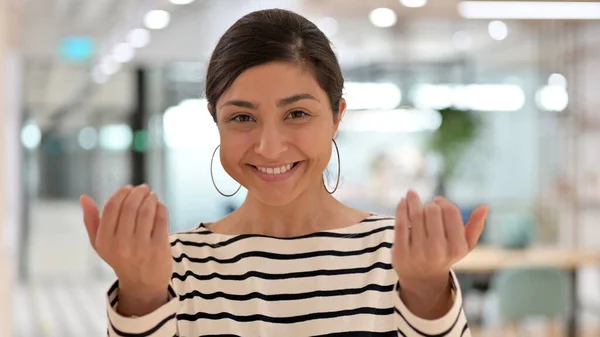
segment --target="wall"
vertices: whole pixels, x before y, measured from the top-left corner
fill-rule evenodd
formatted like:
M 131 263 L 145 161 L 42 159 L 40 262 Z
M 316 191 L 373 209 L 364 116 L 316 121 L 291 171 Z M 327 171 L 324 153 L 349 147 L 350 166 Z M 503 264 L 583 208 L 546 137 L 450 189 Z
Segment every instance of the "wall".
M 20 191 L 18 171 L 19 160 L 18 151 L 19 142 L 18 138 L 19 122 L 18 92 L 20 76 L 18 72 L 19 66 L 15 40 L 18 14 L 8 0 L 0 0 L 0 154 L 0 215 L 0 285 L 0 295 L 3 299 L 0 303 L 0 337 L 6 337 L 11 335 L 12 303 L 11 299 L 13 280 L 16 270 L 17 246 L 18 226 L 20 203 L 20 197 L 16 191 Z

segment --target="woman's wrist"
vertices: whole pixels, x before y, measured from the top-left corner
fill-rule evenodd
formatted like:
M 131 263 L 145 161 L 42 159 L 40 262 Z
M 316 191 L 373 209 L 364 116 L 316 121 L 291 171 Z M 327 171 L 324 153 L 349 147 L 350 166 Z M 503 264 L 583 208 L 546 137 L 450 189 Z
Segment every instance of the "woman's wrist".
M 453 305 L 455 296 L 451 286 L 452 282 L 448 273 L 445 278 L 422 281 L 418 283 L 407 283 L 403 284 L 400 280 L 400 286 L 398 295 L 407 308 L 415 315 L 421 318 L 431 320 L 441 318 L 449 312 Z
M 120 284 L 118 295 L 118 302 L 117 311 L 120 315 L 128 317 L 137 317 L 144 316 L 153 312 L 168 302 L 169 296 L 168 286 L 161 290 L 145 291 L 137 289 L 134 287 L 121 286 Z

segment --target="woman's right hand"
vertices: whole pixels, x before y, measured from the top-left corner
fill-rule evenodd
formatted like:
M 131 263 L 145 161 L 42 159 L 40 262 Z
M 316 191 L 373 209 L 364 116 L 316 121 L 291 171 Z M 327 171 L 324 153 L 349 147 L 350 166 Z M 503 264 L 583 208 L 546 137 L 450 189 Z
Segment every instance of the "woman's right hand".
M 168 286 L 172 275 L 173 263 L 169 238 L 168 210 L 146 184 L 134 187 L 128 185 L 116 191 L 106 203 L 101 214 L 93 199 L 85 195 L 80 200 L 84 215 L 84 220 L 91 244 L 100 257 L 113 268 L 119 280 L 119 312 L 124 315 L 142 316 L 153 311 L 167 302 L 168 296 Z

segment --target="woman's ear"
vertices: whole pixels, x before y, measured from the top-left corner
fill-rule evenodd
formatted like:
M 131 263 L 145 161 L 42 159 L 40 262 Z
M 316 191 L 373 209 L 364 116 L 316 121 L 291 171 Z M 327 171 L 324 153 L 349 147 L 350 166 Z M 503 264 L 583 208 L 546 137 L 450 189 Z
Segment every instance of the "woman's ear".
M 334 120 L 333 130 L 332 139 L 335 138 L 336 132 L 337 134 L 338 129 L 343 117 L 346 110 L 346 106 L 347 106 L 346 102 L 344 98 L 340 98 L 338 112 L 335 117 Z

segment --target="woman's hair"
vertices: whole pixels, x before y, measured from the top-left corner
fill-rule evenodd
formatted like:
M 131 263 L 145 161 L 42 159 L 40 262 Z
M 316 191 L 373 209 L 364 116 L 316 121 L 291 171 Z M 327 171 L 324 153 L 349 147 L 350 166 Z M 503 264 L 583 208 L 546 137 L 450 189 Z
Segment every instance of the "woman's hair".
M 257 11 L 247 14 L 232 25 L 220 39 L 212 54 L 208 68 L 206 80 L 206 96 L 214 119 L 216 122 L 216 102 L 240 74 L 252 67 L 275 61 L 295 63 L 305 67 L 311 72 L 320 86 L 328 96 L 334 116 L 338 115 L 344 80 L 337 58 L 331 47 L 330 42 L 323 32 L 319 30 L 315 24 L 303 17 L 290 11 L 279 9 L 270 9 Z

